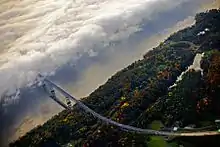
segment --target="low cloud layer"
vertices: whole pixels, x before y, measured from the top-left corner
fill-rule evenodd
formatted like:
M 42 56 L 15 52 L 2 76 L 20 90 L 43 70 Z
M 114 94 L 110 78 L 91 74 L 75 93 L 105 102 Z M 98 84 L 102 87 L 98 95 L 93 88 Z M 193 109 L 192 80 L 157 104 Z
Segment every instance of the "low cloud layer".
M 20 2 L 11 1 L 3 3 L 1 7 L 0 20 L 1 41 L 3 45 L 2 53 L 0 55 L 0 76 L 1 80 L 0 89 L 0 94 L 10 95 L 20 88 L 25 86 L 33 82 L 39 72 L 47 74 L 57 70 L 67 64 L 73 64 L 83 56 L 97 56 L 101 50 L 108 49 L 108 46 L 126 39 L 133 34 L 140 31 L 143 24 L 156 18 L 158 14 L 169 10 L 181 4 L 186 3 L 191 0 L 145 0 L 141 1 L 133 0 L 113 0 L 109 1 L 105 0 L 90 0 L 86 1 L 76 0 L 74 3 L 72 0 L 64 1 L 58 1 L 52 0 L 40 1 L 24 0 Z

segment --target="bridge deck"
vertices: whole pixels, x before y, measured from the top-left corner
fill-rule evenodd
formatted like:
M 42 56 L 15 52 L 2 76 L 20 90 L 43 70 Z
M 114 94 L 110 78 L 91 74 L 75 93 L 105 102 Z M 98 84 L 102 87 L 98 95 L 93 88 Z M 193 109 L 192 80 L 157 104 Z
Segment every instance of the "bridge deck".
M 100 120 L 101 120 L 107 124 L 110 124 L 118 127 L 123 130 L 130 131 L 128 132 L 133 132 L 143 134 L 153 135 L 162 136 L 172 136 L 176 137 L 181 136 L 209 136 L 220 135 L 220 133 L 216 131 L 212 131 L 194 132 L 183 133 L 179 132 L 175 132 L 169 131 L 171 132 L 165 131 L 159 131 L 148 129 L 143 129 L 127 125 L 122 124 L 114 121 L 99 114 L 88 107 L 79 100 L 72 96 L 63 89 L 51 81 L 47 79 L 40 75 L 41 78 L 43 78 L 43 82 L 45 82 L 58 91 L 66 97 L 70 98 L 71 99 L 76 102 L 77 105 L 85 111 L 85 112 L 90 113 L 95 117 L 96 117 Z M 52 98 L 54 100 L 60 105 L 66 109 L 69 108 L 64 106 L 65 104 L 62 103 L 62 102 Z

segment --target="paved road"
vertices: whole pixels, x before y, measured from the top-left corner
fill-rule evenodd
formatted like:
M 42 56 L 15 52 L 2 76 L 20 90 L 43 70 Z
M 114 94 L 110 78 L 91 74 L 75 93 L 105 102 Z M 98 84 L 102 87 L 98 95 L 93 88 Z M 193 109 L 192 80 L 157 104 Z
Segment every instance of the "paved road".
M 180 133 L 180 136 L 211 136 L 220 135 L 220 133 L 216 131 L 204 131 L 202 132 L 196 132 L 184 133 Z

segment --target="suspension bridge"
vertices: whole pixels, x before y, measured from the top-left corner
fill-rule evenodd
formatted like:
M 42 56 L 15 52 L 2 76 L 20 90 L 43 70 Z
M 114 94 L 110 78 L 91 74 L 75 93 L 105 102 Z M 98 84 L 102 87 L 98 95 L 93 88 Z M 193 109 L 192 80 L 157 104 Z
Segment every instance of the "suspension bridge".
M 112 120 L 109 118 L 105 117 L 94 111 L 82 102 L 71 95 L 62 88 L 53 82 L 41 75 L 39 75 L 41 82 L 42 80 L 43 86 L 44 88 L 49 95 L 49 97 L 53 100 L 58 104 L 64 108 L 67 109 L 71 110 L 72 109 L 72 105 L 70 99 L 75 102 L 75 105 L 77 105 L 83 110 L 87 113 L 93 114 L 92 115 L 108 125 L 112 125 L 115 126 L 124 131 L 142 134 L 152 135 L 159 136 L 171 136 L 175 137 L 188 136 L 209 136 L 220 135 L 220 133 L 217 131 L 205 131 L 197 132 L 199 131 L 191 132 L 176 132 L 172 131 L 172 128 L 170 129 L 171 131 L 166 131 L 147 129 L 138 128 L 133 126 L 122 124 Z M 67 104 L 66 104 L 60 100 L 59 99 L 56 95 L 55 92 L 55 90 L 59 92 L 61 94 L 66 98 Z

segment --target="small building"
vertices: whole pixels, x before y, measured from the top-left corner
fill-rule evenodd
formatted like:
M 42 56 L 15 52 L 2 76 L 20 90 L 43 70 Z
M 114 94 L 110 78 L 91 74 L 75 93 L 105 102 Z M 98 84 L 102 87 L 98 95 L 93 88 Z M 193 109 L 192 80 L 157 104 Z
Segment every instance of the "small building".
M 220 123 L 220 120 L 215 120 L 215 123 Z
M 208 32 L 210 30 L 207 28 L 205 28 L 205 31 Z
M 198 33 L 197 36 L 205 35 L 206 32 L 204 31 L 202 31 Z
M 220 120 L 215 120 L 215 125 L 216 123 L 217 128 L 220 128 Z
M 183 128 L 185 129 L 189 129 L 187 130 L 193 129 L 197 126 L 193 124 L 191 124 L 185 127 Z
M 178 127 L 174 127 L 173 130 L 175 133 L 178 129 Z

